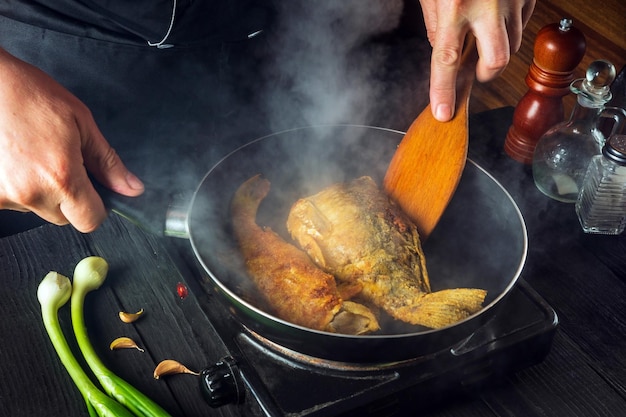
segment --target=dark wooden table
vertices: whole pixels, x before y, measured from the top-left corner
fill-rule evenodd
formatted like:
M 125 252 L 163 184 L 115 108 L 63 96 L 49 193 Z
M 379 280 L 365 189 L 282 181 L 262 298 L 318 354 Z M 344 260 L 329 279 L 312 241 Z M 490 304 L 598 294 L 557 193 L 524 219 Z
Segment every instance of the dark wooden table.
M 75 264 L 86 255 L 99 255 L 107 259 L 111 266 L 108 280 L 102 288 L 88 296 L 86 304 L 87 325 L 96 349 L 110 368 L 156 400 L 175 416 L 221 415 L 253 415 L 259 411 L 245 406 L 229 406 L 216 410 L 210 408 L 200 396 L 197 377 L 182 375 L 154 381 L 152 374 L 155 364 L 164 358 L 176 359 L 197 371 L 227 354 L 226 347 L 211 340 L 212 326 L 203 311 L 225 308 L 197 285 L 198 269 L 188 263 L 190 256 L 187 242 L 155 237 L 117 216 L 111 216 L 99 230 L 89 235 L 78 234 L 70 227 L 44 226 L 0 239 L 0 398 L 0 416 L 70 416 L 87 415 L 83 399 L 60 363 L 43 328 L 36 291 L 40 281 L 50 269 L 71 276 Z M 473 397 L 451 400 L 424 410 L 404 410 L 397 415 L 458 416 L 581 416 L 626 416 L 626 236 L 615 237 L 586 235 L 581 231 L 572 206 L 550 200 L 534 188 L 530 169 L 509 159 L 501 150 L 512 115 L 512 108 L 505 108 L 471 117 L 470 157 L 492 173 L 510 192 L 519 205 L 527 223 L 530 245 L 524 279 L 557 311 L 560 322 L 551 351 L 543 362 L 496 381 Z M 146 352 L 131 350 L 109 351 L 109 343 L 118 336 L 128 336 L 139 342 Z M 135 311 L 141 308 L 146 311 L 145 317 L 131 325 L 121 323 L 117 317 L 119 311 Z M 191 288 L 191 294 L 182 300 L 175 292 L 179 281 Z M 69 312 L 65 307 L 60 314 L 63 326 L 69 332 Z M 223 320 L 231 320 L 225 311 Z

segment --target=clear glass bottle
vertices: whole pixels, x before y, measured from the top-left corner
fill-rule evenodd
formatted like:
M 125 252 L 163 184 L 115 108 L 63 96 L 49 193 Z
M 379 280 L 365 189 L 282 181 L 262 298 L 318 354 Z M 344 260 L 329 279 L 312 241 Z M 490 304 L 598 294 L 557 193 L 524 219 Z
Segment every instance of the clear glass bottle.
M 586 72 L 586 78 L 573 81 L 570 88 L 573 93 L 577 94 L 577 102 L 568 121 L 556 125 L 548 130 L 538 141 L 534 152 L 532 166 L 534 181 L 538 189 L 549 197 L 559 201 L 571 203 L 575 202 L 580 190 L 585 172 L 592 157 L 600 154 L 605 138 L 602 132 L 598 127 L 598 122 L 602 114 L 607 112 L 614 113 L 616 109 L 605 108 L 605 104 L 611 99 L 610 85 L 615 77 L 615 66 L 606 60 L 598 60 L 591 63 Z M 616 117 L 610 114 L 606 117 Z
M 586 172 L 582 188 L 575 205 L 576 212 L 583 230 L 587 233 L 609 234 L 613 235 L 622 234 L 626 225 L 626 135 L 613 135 L 607 141 L 602 150 L 602 154 L 593 157 Z

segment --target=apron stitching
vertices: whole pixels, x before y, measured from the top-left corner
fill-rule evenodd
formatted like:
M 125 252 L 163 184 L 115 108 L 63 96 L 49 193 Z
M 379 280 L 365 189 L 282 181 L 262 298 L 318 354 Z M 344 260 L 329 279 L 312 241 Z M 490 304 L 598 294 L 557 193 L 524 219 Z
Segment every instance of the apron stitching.
M 164 43 L 169 36 L 172 30 L 174 24 L 177 4 L 177 0 L 173 0 L 173 5 L 171 17 L 169 26 L 165 35 L 161 41 L 155 43 L 148 41 L 147 42 L 149 46 L 156 47 L 160 49 L 173 47 L 175 45 L 169 44 Z

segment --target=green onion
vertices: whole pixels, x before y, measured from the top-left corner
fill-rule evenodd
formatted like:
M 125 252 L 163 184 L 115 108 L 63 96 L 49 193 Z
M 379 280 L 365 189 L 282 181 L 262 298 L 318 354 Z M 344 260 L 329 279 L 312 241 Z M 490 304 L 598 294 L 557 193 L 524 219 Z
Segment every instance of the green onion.
M 58 317 L 58 311 L 70 298 L 72 291 L 72 286 L 69 278 L 53 271 L 45 276 L 38 288 L 37 297 L 41 306 L 44 326 L 55 349 L 62 363 L 86 401 L 90 416 L 95 417 L 94 411 L 101 417 L 132 417 L 131 413 L 119 403 L 109 397 L 98 389 L 83 370 L 73 354 L 62 332 Z
M 92 256 L 83 259 L 76 265 L 73 280 L 73 293 L 71 299 L 71 308 L 72 324 L 78 345 L 87 363 L 106 392 L 138 416 L 164 417 L 169 415 L 165 410 L 124 380 L 113 373 L 105 366 L 97 355 L 88 337 L 83 313 L 85 296 L 91 291 L 99 288 L 105 280 L 108 270 L 108 263 L 101 257 Z

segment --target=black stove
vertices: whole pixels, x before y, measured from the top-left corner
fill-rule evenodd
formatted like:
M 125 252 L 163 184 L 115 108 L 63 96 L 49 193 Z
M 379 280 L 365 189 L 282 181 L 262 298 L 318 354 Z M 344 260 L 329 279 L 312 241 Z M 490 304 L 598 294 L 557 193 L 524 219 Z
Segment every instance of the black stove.
M 435 405 L 451 395 L 471 395 L 501 377 L 542 361 L 549 351 L 558 323 L 557 313 L 521 278 L 496 315 L 487 323 L 465 339 L 446 349 L 429 355 L 393 363 L 361 364 L 337 362 L 312 357 L 284 348 L 241 326 L 223 308 L 205 308 L 206 312 L 215 328 L 216 335 L 229 351 L 219 362 L 202 371 L 201 388 L 206 399 L 214 408 L 230 404 L 228 415 L 263 416 L 385 416 L 406 415 L 406 410 L 424 409 L 424 404 Z

